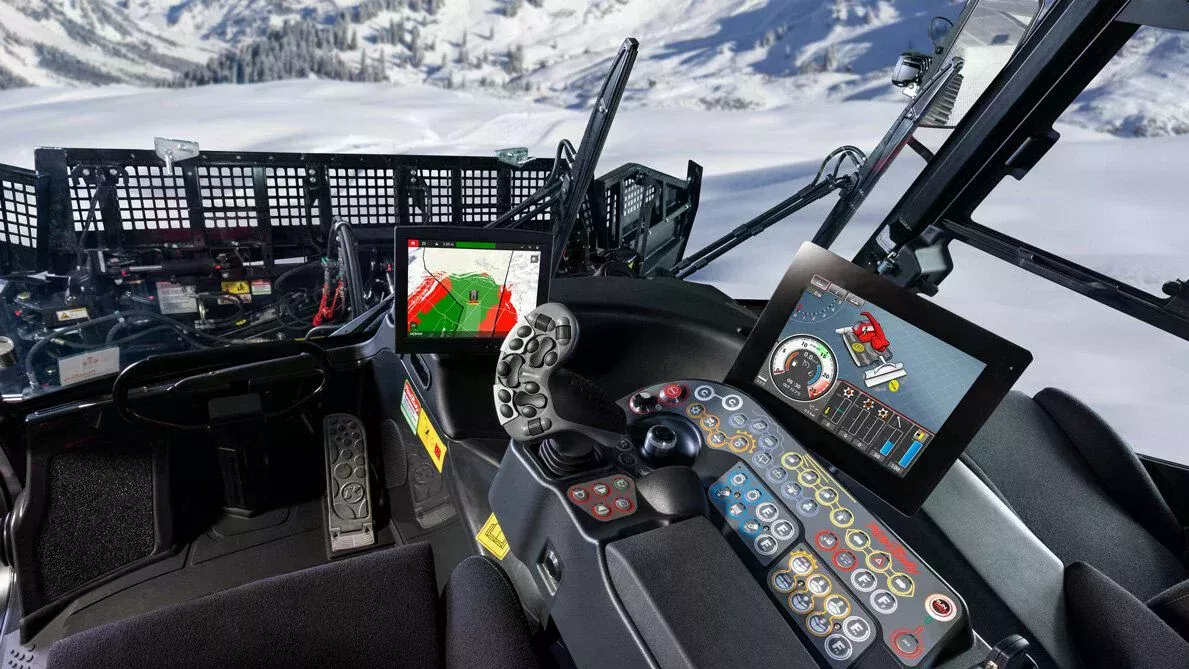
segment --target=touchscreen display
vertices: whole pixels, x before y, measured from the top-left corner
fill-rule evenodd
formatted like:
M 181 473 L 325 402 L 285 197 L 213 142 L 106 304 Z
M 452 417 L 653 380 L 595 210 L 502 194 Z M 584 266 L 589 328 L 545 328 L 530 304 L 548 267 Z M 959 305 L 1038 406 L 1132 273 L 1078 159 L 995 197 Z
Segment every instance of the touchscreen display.
M 831 277 L 814 274 L 754 379 L 756 384 L 900 477 L 905 475 L 929 447 L 936 434 L 982 373 L 985 364 L 831 281 Z
M 411 339 L 503 339 L 522 317 L 537 307 L 542 273 L 542 244 L 409 238 L 407 242 L 407 335 Z

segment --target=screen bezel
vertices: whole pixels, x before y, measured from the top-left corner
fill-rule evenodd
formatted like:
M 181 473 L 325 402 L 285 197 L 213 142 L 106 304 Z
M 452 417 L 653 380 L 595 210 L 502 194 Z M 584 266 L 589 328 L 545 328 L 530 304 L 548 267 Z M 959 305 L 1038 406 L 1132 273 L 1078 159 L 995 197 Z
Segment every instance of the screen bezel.
M 553 235 L 547 232 L 501 229 L 474 228 L 453 226 L 406 226 L 394 228 L 394 293 L 400 298 L 393 301 L 393 314 L 395 329 L 395 351 L 399 353 L 456 353 L 497 351 L 505 337 L 478 338 L 409 337 L 407 305 L 408 291 L 408 240 L 413 239 L 427 239 L 444 241 L 487 242 L 541 245 L 540 274 L 538 278 L 537 306 L 548 302 L 552 271 Z
M 1032 360 L 1032 353 L 810 242 L 803 244 L 748 338 L 726 378 L 726 383 L 745 391 L 780 420 L 807 447 L 904 514 L 911 515 L 917 511 Z M 754 382 L 757 375 L 814 275 L 820 275 L 987 365 L 938 431 L 931 443 L 901 478 Z

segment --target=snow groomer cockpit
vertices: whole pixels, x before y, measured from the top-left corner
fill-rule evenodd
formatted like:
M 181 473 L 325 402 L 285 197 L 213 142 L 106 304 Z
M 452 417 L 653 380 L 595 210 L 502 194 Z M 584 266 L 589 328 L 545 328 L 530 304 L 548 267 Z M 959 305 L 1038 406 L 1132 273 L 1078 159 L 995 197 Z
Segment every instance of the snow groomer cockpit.
M 1023 180 L 1061 140 L 1053 122 L 1142 25 L 1189 30 L 1189 12 L 1177 2 L 970 0 L 954 20 L 934 20 L 930 53 L 904 53 L 894 72 L 909 101 L 873 150 L 844 146 L 826 156 L 812 183 L 704 248 L 686 253 L 699 208 L 702 168 L 693 162 L 680 178 L 635 163 L 595 175 L 641 44 L 624 41 L 579 140 L 540 160 L 510 148 L 491 158 L 214 152 L 182 139 L 158 139 L 154 150 L 38 148 L 34 170 L 0 167 L 3 277 L 0 350 L 4 595 L 4 667 L 765 667 L 1002 669 L 1189 666 L 1189 565 L 1186 561 L 1189 468 L 1134 452 L 1093 407 L 1056 387 L 1029 394 L 1013 388 L 1041 355 L 942 306 L 958 244 L 1026 271 L 1177 339 L 1168 364 L 1183 359 L 1189 324 L 1186 282 L 1170 275 L 1159 297 L 978 224 L 971 214 L 1007 175 Z M 766 300 L 734 300 L 695 274 L 815 201 L 839 198 L 813 237 L 796 248 L 765 247 L 786 269 Z M 851 260 L 834 252 L 860 206 L 905 148 L 926 165 Z M 932 149 L 920 139 L 931 129 L 949 133 Z M 979 284 L 989 299 L 1005 286 Z

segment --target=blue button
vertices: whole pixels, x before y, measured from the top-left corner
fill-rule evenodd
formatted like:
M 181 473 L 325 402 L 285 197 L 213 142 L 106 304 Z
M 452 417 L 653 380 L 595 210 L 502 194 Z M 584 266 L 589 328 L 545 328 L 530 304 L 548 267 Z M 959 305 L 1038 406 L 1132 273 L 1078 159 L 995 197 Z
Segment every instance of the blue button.
M 899 461 L 899 465 L 902 467 L 907 467 L 912 461 L 917 454 L 923 447 L 923 443 L 919 441 L 915 441 L 908 449 Z
M 887 456 L 891 452 L 894 447 L 893 441 L 887 440 L 880 450 L 880 455 Z

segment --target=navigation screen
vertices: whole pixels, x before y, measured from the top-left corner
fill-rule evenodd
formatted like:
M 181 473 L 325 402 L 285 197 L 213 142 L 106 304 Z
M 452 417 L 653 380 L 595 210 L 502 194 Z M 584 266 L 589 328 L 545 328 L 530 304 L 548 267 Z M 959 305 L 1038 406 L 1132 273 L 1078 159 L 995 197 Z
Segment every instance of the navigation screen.
M 408 239 L 407 333 L 410 338 L 503 338 L 515 325 L 520 317 L 536 307 L 541 274 L 542 247 L 538 244 L 416 239 Z
M 920 458 L 944 423 L 981 374 L 985 364 L 819 275 L 814 275 L 793 311 L 754 382 L 902 478 Z

